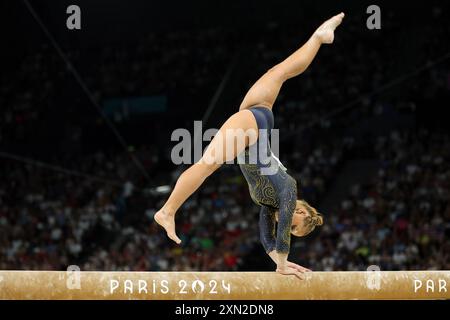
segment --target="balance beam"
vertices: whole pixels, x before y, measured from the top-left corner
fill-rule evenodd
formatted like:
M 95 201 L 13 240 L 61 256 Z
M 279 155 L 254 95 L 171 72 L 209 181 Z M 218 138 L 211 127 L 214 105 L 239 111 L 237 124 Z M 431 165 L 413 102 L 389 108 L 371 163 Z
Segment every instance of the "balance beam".
M 405 271 L 361 272 L 312 272 L 306 274 L 305 280 L 300 280 L 292 276 L 286 276 L 271 272 L 109 272 L 65 271 L 0 271 L 0 299 L 36 300 L 118 300 L 139 299 L 162 300 L 288 300 L 308 299 L 332 300 L 362 299 L 450 299 L 450 271 Z

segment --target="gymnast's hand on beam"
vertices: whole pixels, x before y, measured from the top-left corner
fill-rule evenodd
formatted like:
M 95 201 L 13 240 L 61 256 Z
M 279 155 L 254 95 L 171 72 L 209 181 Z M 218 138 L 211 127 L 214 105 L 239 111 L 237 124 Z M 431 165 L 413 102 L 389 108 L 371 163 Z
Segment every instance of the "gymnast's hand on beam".
M 311 272 L 313 271 L 309 269 L 292 262 L 288 261 L 286 263 L 287 266 L 297 270 L 303 273 L 304 272 Z
M 281 274 L 284 275 L 294 275 L 301 280 L 305 280 L 304 279 L 303 273 L 307 271 L 299 271 L 298 269 L 285 265 L 283 266 L 277 266 L 276 272 Z
M 289 261 L 286 261 L 285 263 L 281 265 L 277 265 L 277 267 L 276 272 L 277 272 L 284 275 L 294 275 L 300 279 L 303 280 L 304 278 L 302 274 L 306 272 L 311 272 L 311 270 Z

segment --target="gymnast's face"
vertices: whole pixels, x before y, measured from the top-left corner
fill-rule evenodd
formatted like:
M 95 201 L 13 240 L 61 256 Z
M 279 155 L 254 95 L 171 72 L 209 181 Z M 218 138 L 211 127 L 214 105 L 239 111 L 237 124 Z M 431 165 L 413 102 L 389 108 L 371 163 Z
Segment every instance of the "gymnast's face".
M 307 234 L 308 232 L 308 228 L 306 227 L 308 219 L 310 216 L 309 212 L 306 210 L 305 206 L 298 202 L 294 212 L 292 222 L 291 231 L 292 235 L 299 237 L 301 237 Z

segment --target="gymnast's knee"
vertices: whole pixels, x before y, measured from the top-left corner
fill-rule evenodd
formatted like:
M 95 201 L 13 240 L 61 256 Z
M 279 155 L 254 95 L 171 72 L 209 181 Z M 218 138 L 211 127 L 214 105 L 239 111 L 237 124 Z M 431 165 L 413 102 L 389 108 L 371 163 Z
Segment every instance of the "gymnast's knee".
M 197 171 L 205 178 L 206 178 L 216 171 L 220 166 L 220 164 L 216 163 L 206 162 L 208 161 L 203 161 L 203 157 L 201 160 L 194 164 L 194 167 L 195 165 Z
M 266 72 L 266 76 L 270 78 L 274 81 L 275 81 L 281 85 L 282 84 L 291 77 L 290 76 L 286 71 L 282 64 L 277 64 L 271 68 Z

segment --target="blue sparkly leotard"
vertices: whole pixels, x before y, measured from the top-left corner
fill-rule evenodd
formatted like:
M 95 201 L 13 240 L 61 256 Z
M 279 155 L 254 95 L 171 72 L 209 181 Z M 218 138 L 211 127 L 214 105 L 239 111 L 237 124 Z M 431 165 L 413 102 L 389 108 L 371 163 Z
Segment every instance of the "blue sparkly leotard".
M 261 206 L 259 219 L 260 235 L 261 242 L 267 254 L 275 249 L 278 253 L 288 253 L 290 249 L 291 227 L 293 214 L 296 206 L 297 194 L 297 185 L 295 180 L 291 176 L 286 173 L 286 169 L 273 154 L 270 148 L 269 138 L 271 129 L 274 127 L 274 120 L 272 111 L 265 107 L 256 106 L 249 109 L 253 114 L 256 120 L 259 131 L 258 142 L 248 148 L 240 155 L 239 166 L 248 184 L 251 197 L 254 202 Z M 279 211 L 277 228 L 276 226 L 275 211 Z M 250 161 L 253 155 L 256 161 Z

